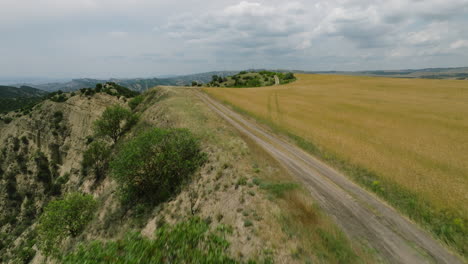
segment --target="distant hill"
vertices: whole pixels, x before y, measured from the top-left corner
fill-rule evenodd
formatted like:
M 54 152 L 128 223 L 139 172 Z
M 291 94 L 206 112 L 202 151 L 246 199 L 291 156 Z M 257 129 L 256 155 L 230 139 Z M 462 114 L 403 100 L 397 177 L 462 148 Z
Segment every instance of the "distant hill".
M 209 72 L 187 75 L 173 76 L 162 78 L 122 78 L 100 79 L 82 78 L 64 82 L 57 82 L 37 84 L 27 84 L 29 88 L 33 87 L 42 90 L 50 92 L 60 90 L 67 92 L 71 91 L 75 91 L 82 88 L 92 88 L 98 83 L 112 82 L 136 91 L 143 91 L 155 86 L 190 86 L 193 80 L 198 83 L 206 84 L 212 81 L 212 76 L 226 77 L 236 75 L 240 71 L 213 71 Z M 457 68 L 438 68 L 416 69 L 394 70 L 351 71 L 310 71 L 296 70 L 274 69 L 249 69 L 248 72 L 254 72 L 269 71 L 285 73 L 289 72 L 298 73 L 308 73 L 353 75 L 370 76 L 380 76 L 400 78 L 420 78 L 443 79 L 468 79 L 468 67 L 461 67 Z
M 0 85 L 0 98 L 7 98 L 28 97 L 33 97 L 42 96 L 48 93 L 42 90 L 27 86 L 22 86 L 18 88 L 17 87 Z
M 9 86 L 0 86 L 0 112 L 6 112 L 19 109 L 28 106 L 32 105 L 42 100 L 47 93 L 45 91 L 34 88 L 27 86 L 21 86 L 20 88 Z
M 100 83 L 113 82 L 117 84 L 128 88 L 140 92 L 159 85 L 166 86 L 186 86 L 191 85 L 192 81 L 195 81 L 201 83 L 207 83 L 211 81 L 213 75 L 224 77 L 236 74 L 239 71 L 212 71 L 214 72 L 209 72 L 190 75 L 185 75 L 162 78 L 124 78 L 98 79 L 84 78 L 76 79 L 66 82 L 57 82 L 41 84 L 30 84 L 28 85 L 49 92 L 60 90 L 67 92 L 74 91 L 84 88 L 90 88 L 95 87 L 96 84 Z
M 324 71 L 304 72 L 307 73 L 334 74 L 352 75 L 369 76 L 389 77 L 400 78 L 412 78 L 435 79 L 451 79 L 468 80 L 468 67 L 459 67 L 457 68 L 437 68 L 415 69 L 393 70 L 383 70 L 361 71 Z M 300 72 L 299 70 L 294 72 Z
M 83 88 L 92 88 L 98 83 L 114 82 L 115 83 L 122 86 L 127 87 L 132 90 L 139 91 L 143 91 L 153 87 L 161 85 L 174 86 L 181 86 L 190 85 L 193 80 L 202 83 L 207 83 L 211 81 L 213 75 L 222 76 L 229 76 L 238 73 L 238 71 L 214 71 L 212 72 L 189 75 L 178 76 L 166 78 L 138 78 L 122 79 L 114 78 L 105 80 L 103 79 L 92 79 L 88 78 L 74 79 L 68 82 L 60 82 L 43 84 L 31 85 L 42 90 L 49 91 L 49 92 L 54 91 L 61 90 L 66 92 L 73 91 Z

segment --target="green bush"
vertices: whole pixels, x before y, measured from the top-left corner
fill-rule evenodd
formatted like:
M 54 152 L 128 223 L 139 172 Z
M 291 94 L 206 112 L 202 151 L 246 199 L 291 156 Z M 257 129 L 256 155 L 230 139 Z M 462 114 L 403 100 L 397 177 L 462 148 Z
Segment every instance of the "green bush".
M 216 232 L 210 232 L 208 224 L 198 218 L 192 218 L 184 222 L 179 223 L 173 226 L 164 225 L 157 230 L 155 239 L 151 240 L 143 237 L 137 233 L 128 234 L 125 239 L 103 243 L 104 242 L 96 241 L 82 245 L 74 252 L 62 258 L 61 263 L 67 264 L 80 263 L 86 263 L 90 264 L 99 263 L 117 263 L 133 263 L 137 264 L 144 263 L 238 263 L 226 254 L 230 243 L 224 239 L 224 232 L 220 227 Z
M 200 166 L 206 161 L 206 155 L 201 152 L 198 140 L 186 129 L 154 129 L 140 135 L 122 147 L 116 158 L 110 164 L 113 174 L 120 185 L 123 201 L 132 201 L 140 199 L 146 202 L 156 203 L 165 200 L 176 191 L 185 180 Z
M 117 84 L 114 82 L 105 82 L 107 83 L 103 86 L 106 88 L 102 90 L 110 95 L 117 96 L 123 96 L 126 98 L 131 98 L 136 96 L 139 95 L 139 92 L 131 90 L 126 87 L 121 86 Z
M 67 101 L 67 96 L 65 95 L 60 90 L 57 92 L 55 92 L 48 95 L 48 97 L 51 101 L 60 103 L 63 102 Z
M 97 204 L 91 195 L 76 193 L 70 193 L 62 200 L 51 201 L 45 208 L 43 213 L 39 219 L 37 228 L 38 238 L 38 246 L 45 255 L 53 254 L 57 252 L 61 241 L 66 237 L 70 236 L 75 237 L 81 233 L 87 224 L 92 218 L 97 207 Z
M 293 73 L 289 72 L 285 74 L 284 73 L 284 78 L 282 79 L 287 80 L 291 80 L 295 79 L 295 77 Z
M 34 160 L 36 164 L 37 168 L 37 179 L 44 184 L 46 190 L 48 190 L 50 187 L 52 180 L 52 173 L 49 167 L 49 161 L 47 157 L 41 152 L 37 152 L 34 157 Z
M 54 124 L 56 124 L 60 123 L 63 119 L 63 112 L 61 111 L 58 111 L 54 112 L 53 116 L 53 120 Z
M 115 144 L 118 139 L 136 123 L 139 118 L 129 110 L 125 108 L 118 105 L 114 105 L 107 108 L 104 112 L 101 118 L 95 122 L 94 127 L 96 135 L 111 138 Z
M 99 93 L 99 91 L 100 93 L 103 87 L 104 86 L 100 83 L 97 83 L 95 87 L 95 91 Z
M 5 117 L 4 119 L 3 117 L 3 122 L 6 124 L 12 123 L 11 122 L 13 119 L 10 117 Z
M 83 170 L 87 172 L 90 169 L 92 169 L 97 179 L 100 179 L 107 168 L 108 163 L 108 159 L 111 153 L 111 148 L 105 142 L 101 141 L 93 141 L 88 147 L 88 149 L 84 152 L 82 164 Z
M 129 104 L 129 106 L 133 111 L 142 101 L 143 103 L 144 97 L 142 95 L 139 95 L 130 100 L 128 104 Z

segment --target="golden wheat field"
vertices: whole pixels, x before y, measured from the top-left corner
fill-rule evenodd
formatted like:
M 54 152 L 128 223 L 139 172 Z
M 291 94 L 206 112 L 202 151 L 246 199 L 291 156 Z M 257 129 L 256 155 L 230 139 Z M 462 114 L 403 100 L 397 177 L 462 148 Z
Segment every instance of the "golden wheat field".
M 272 122 L 277 126 L 314 143 L 348 161 L 374 171 L 382 177 L 410 190 L 439 209 L 454 209 L 466 216 L 468 212 L 468 81 L 408 79 L 328 75 L 297 74 L 297 81 L 287 85 L 257 88 L 205 88 L 204 91 L 220 100 L 228 102 L 261 118 Z

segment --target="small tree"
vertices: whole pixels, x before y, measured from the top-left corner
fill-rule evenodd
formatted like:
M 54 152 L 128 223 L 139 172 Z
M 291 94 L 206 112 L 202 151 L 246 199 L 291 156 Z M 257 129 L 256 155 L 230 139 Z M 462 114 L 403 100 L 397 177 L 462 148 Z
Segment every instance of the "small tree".
M 94 172 L 97 179 L 100 179 L 107 168 L 108 163 L 108 159 L 111 153 L 111 148 L 105 142 L 101 141 L 94 141 L 89 145 L 87 150 L 84 152 L 82 165 L 84 170 L 92 169 Z
M 123 201 L 132 201 L 139 200 L 152 203 L 156 203 L 166 199 L 181 187 L 179 186 L 200 166 L 206 161 L 206 155 L 201 152 L 198 141 L 194 137 L 188 129 L 172 129 L 168 130 L 160 129 L 154 129 L 140 135 L 122 147 L 116 158 L 111 162 L 110 166 L 115 177 L 120 186 Z
M 288 72 L 287 74 L 286 72 L 284 79 L 287 80 L 291 80 L 295 78 L 294 74 L 290 72 Z
M 70 236 L 75 237 L 79 235 L 92 218 L 97 207 L 97 203 L 91 195 L 76 193 L 71 193 L 62 200 L 51 201 L 45 208 L 43 213 L 39 219 L 37 228 L 38 236 L 38 247 L 47 255 L 56 253 L 61 241 L 66 237 Z
M 101 92 L 101 91 L 103 87 L 104 86 L 100 83 L 97 83 L 95 87 L 96 92 Z
M 129 110 L 118 105 L 113 105 L 115 106 L 108 107 L 104 112 L 101 118 L 95 122 L 95 131 L 96 135 L 106 137 L 110 137 L 115 144 L 119 138 L 132 126 L 136 123 L 138 119 L 136 115 Z
M 198 85 L 198 82 L 194 81 L 192 81 L 191 86 L 193 86 L 193 87 Z

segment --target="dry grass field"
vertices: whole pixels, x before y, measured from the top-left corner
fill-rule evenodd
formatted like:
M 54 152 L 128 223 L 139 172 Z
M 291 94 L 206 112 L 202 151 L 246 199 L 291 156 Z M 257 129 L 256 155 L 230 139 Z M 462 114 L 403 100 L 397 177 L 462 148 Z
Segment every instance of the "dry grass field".
M 218 99 L 224 101 L 281 131 L 311 143 L 325 161 L 339 160 L 338 164 L 346 164 L 345 174 L 353 174 L 351 168 L 358 168 L 371 176 L 359 181 L 375 191 L 417 220 L 430 226 L 434 232 L 449 243 L 454 243 L 462 254 L 466 253 L 465 239 L 468 210 L 468 81 L 446 80 L 405 79 L 328 75 L 297 75 L 298 81 L 283 86 L 256 88 L 205 88 L 204 91 Z M 421 210 L 420 216 L 413 216 L 411 210 Z M 440 223 L 434 222 L 433 218 L 440 218 Z

